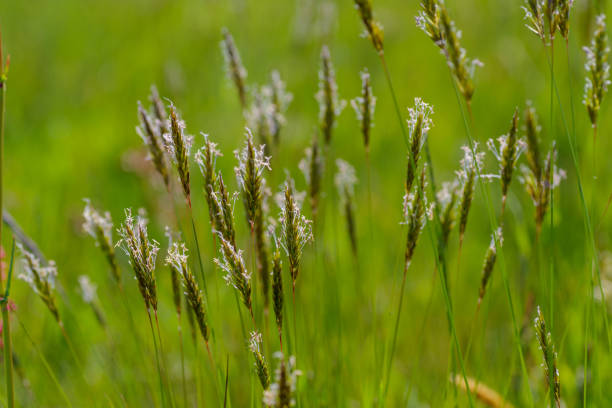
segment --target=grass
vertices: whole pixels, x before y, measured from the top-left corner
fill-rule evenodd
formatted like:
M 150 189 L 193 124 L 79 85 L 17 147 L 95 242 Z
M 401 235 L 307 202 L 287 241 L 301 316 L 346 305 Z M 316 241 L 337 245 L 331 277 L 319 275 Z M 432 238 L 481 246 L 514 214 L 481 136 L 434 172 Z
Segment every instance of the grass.
M 590 45 L 596 12 L 610 12 L 612 7 L 595 0 L 573 7 L 566 49 L 545 47 L 537 36 L 526 29 L 521 5 L 489 0 L 446 1 L 440 35 L 453 37 L 447 48 L 434 45 L 412 22 L 421 9 L 396 0 L 350 2 L 112 2 L 80 14 L 76 0 L 67 0 L 62 12 L 43 4 L 35 9 L 13 1 L 0 5 L 3 56 L 11 51 L 10 101 L 1 93 L 0 203 L 23 228 L 12 232 L 40 262 L 38 271 L 45 278 L 48 259 L 55 259 L 58 277 L 35 290 L 14 279 L 10 294 L 16 312 L 3 307 L 5 406 L 264 406 L 264 400 L 290 406 L 607 406 L 612 404 L 609 311 L 612 256 L 610 215 L 604 212 L 610 196 L 612 165 L 605 160 L 612 147 L 607 97 L 599 105 L 596 146 L 586 106 L 579 103 L 586 73 L 581 45 Z M 557 140 L 557 166 L 570 171 L 555 192 L 548 190 L 549 210 L 536 226 L 533 202 L 520 180 L 527 164 L 525 153 L 515 163 L 507 196 L 501 197 L 499 163 L 488 152 L 474 169 L 474 190 L 464 231 L 459 238 L 461 187 L 450 212 L 432 206 L 446 182 L 453 182 L 466 144 L 476 158 L 476 142 L 483 150 L 487 140 L 508 131 L 508 118 L 528 100 L 543 114 L 541 163 L 553 140 Z M 186 226 L 186 251 L 176 254 L 191 304 L 177 314 L 169 268 L 149 254 L 165 250 L 164 226 Z M 114 249 L 124 208 L 146 208 L 148 224 L 143 238 L 137 231 L 130 256 Z M 419 97 L 433 106 L 433 123 L 416 158 L 410 127 L 409 102 Z M 343 107 L 348 99 L 374 92 L 376 108 L 370 124 Z M 76 288 L 84 273 L 98 289 L 96 306 L 104 326 Z M 503 244 L 493 235 L 496 260 L 482 290 L 483 256 L 490 249 L 492 233 L 503 225 Z M 99 228 L 83 232 L 82 197 L 101 211 Z M 407 172 L 412 174 L 406 225 L 400 225 Z M 333 185 L 337 162 L 351 175 L 337 192 Z M 485 63 L 471 74 L 469 60 L 462 60 L 461 46 Z M 244 149 L 245 123 L 252 131 L 252 146 L 237 160 L 232 152 Z M 151 84 L 157 84 L 161 105 L 146 103 Z M 306 180 L 297 165 L 310 145 Z M 10 249 L 10 232 L 0 228 L 0 244 Z M 519 114 L 518 138 L 525 138 L 523 114 Z M 15 277 L 26 271 L 18 257 L 15 260 Z M 565 50 L 568 65 L 551 63 Z M 560 403 L 548 384 L 560 383 Z M 194 153 L 209 140 L 214 151 Z M 195 329 L 194 348 L 183 344 Z M 142 301 L 156 318 L 142 316 Z M 534 328 L 537 304 L 543 324 Z M 359 73 L 368 71 L 367 93 Z M 64 317 L 60 334 L 53 315 Z M 428 221 L 420 235 L 419 213 Z M 133 129 L 139 123 L 146 146 Z M 229 76 L 224 74 L 224 58 L 229 63 Z M 196 308 L 196 320 L 184 322 Z

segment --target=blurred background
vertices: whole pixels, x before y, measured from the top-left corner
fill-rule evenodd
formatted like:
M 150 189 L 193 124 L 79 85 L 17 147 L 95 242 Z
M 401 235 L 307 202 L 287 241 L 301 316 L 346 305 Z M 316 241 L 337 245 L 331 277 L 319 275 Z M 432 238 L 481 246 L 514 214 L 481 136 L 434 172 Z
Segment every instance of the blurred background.
M 52 317 L 24 282 L 15 280 L 11 294 L 17 306 L 16 314 L 49 362 L 75 407 L 90 404 L 91 392 L 101 393 L 94 406 L 114 406 L 104 400 L 114 382 L 126 387 L 128 405 L 145 406 L 151 397 L 144 384 L 154 368 L 142 304 L 125 257 L 119 253 L 132 312 L 142 324 L 141 333 L 131 333 L 103 256 L 82 230 L 83 197 L 111 213 L 117 226 L 126 207 L 148 209 L 153 236 L 163 244 L 157 266 L 161 297 L 160 316 L 171 373 L 179 373 L 176 319 L 171 303 L 169 277 L 162 263 L 165 241 L 162 228 L 174 217 L 162 184 L 146 160 L 144 146 L 136 133 L 138 100 L 145 104 L 152 83 L 180 109 L 197 148 L 202 145 L 201 131 L 210 135 L 223 153 L 217 164 L 232 190 L 236 189 L 233 151 L 243 145 L 245 124 L 236 91 L 226 76 L 219 44 L 223 26 L 233 34 L 251 85 L 268 83 L 271 70 L 277 69 L 293 95 L 279 149 L 275 151 L 267 184 L 276 192 L 289 171 L 302 191 L 307 187 L 296 165 L 318 127 L 317 82 L 321 47 L 328 44 L 335 67 L 340 98 L 348 100 L 360 94 L 360 70 L 369 69 L 377 105 L 371 140 L 371 210 L 367 186 L 368 169 L 357 120 L 350 105 L 341 113 L 332 141 L 333 154 L 350 162 L 357 170 L 356 206 L 360 256 L 352 257 L 337 201 L 325 204 L 330 221 L 319 244 L 330 252 L 321 262 L 310 248 L 305 251 L 300 287 L 302 396 L 303 406 L 370 406 L 377 395 L 382 355 L 391 335 L 399 291 L 405 231 L 400 224 L 407 153 L 378 56 L 366 38 L 352 1 L 294 0 L 277 1 L 137 0 L 96 2 L 1 1 L 0 20 L 4 50 L 11 55 L 5 130 L 5 207 L 58 267 L 60 311 L 83 361 L 89 389 L 74 374 L 76 368 Z M 468 56 L 484 62 L 475 74 L 474 137 L 482 144 L 507 132 L 514 111 L 531 99 L 541 118 L 543 150 L 556 138 L 560 165 L 569 175 L 555 195 L 554 228 L 545 227 L 540 268 L 535 267 L 533 206 L 517 176 L 511 185 L 506 222 L 505 259 L 536 405 L 544 405 L 545 391 L 540 354 L 531 330 L 535 304 L 549 304 L 548 268 L 555 274 L 553 338 L 557 344 L 563 398 L 568 407 L 582 405 L 585 318 L 589 301 L 590 251 L 564 124 L 570 122 L 570 94 L 573 100 L 578 153 L 587 196 L 592 202 L 603 274 L 611 274 L 608 250 L 612 221 L 602 217 L 611 189 L 609 103 L 603 103 L 596 151 L 582 98 L 585 56 L 581 48 L 589 43 L 596 13 L 610 10 L 606 1 L 576 0 L 572 13 L 568 56 L 561 36 L 555 44 L 554 70 L 563 110 L 555 100 L 551 122 L 549 50 L 526 28 L 521 1 L 477 0 L 447 0 L 448 9 L 460 30 Z M 448 256 L 451 286 L 458 336 L 464 348 L 473 329 L 474 342 L 467 370 L 519 407 L 526 403 L 506 295 L 496 267 L 481 314 L 473 322 L 483 259 L 491 234 L 485 201 L 477 189 L 461 257 L 457 263 L 458 237 L 453 233 Z M 435 107 L 429 142 L 437 183 L 453 179 L 468 138 L 444 57 L 413 21 L 420 7 L 417 1 L 375 0 L 374 15 L 385 27 L 385 54 L 404 118 L 418 96 Z M 428 234 L 424 232 L 410 270 L 389 394 L 389 406 L 443 406 L 448 401 L 449 339 L 445 309 Z M 194 211 L 207 275 L 217 282 L 220 299 L 210 313 L 217 335 L 216 358 L 221 367 L 229 357 L 230 396 L 233 406 L 259 406 L 261 389 L 246 372 L 251 369 L 231 292 L 213 263 L 214 254 L 200 172 L 192 165 Z M 16 390 L 22 406 L 63 406 L 62 399 L 20 324 L 14 324 L 14 341 L 23 377 Z M 599 307 L 590 311 L 589 406 L 610 406 L 612 395 L 606 385 L 612 374 Z M 108 320 L 107 331 L 101 329 L 79 296 L 77 278 L 86 273 L 98 286 L 99 303 Z M 243 249 L 250 247 L 241 203 L 236 213 Z M 189 375 L 195 375 L 197 356 L 188 344 Z M 499 183 L 490 184 L 494 208 L 499 212 Z M 486 172 L 497 171 L 491 154 L 487 154 Z M 272 365 L 277 344 L 272 342 L 266 351 Z M 10 237 L 7 229 L 2 244 L 10 249 Z M 145 350 L 146 360 L 135 356 L 138 348 Z M 460 390 L 459 405 L 467 404 Z M 210 380 L 203 391 L 213 392 Z

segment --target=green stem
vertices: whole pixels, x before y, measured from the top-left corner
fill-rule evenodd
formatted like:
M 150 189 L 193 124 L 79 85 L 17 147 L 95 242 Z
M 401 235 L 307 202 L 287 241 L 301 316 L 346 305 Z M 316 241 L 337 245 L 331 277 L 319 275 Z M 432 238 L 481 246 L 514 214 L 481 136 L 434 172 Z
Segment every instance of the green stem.
M 147 307 L 147 314 L 150 325 L 151 333 L 154 344 L 155 356 L 156 361 L 159 380 L 160 394 L 162 408 L 166 406 L 166 402 L 163 384 L 162 374 L 157 343 L 155 331 L 152 322 L 151 314 L 149 309 Z
M 189 204 L 189 210 L 191 222 L 198 258 L 199 265 L 205 296 L 206 302 L 208 299 L 208 294 L 206 281 L 201 253 L 199 243 L 198 237 L 195 224 L 192 207 Z
M 73 406 L 64 390 L 53 371 L 49 363 L 42 352 L 36 344 L 23 324 L 15 312 L 16 319 L 24 333 L 31 343 L 40 358 L 48 373 L 51 378 L 56 386 L 60 394 L 66 403 L 69 408 Z
M 5 303 L 2 307 L 3 329 L 4 341 L 5 347 L 4 347 L 7 394 L 7 406 L 11 408 L 14 406 L 13 364 L 10 331 L 10 323 L 8 313 L 8 303 Z M 2 66 L 4 63 L 2 56 L 2 45 L 0 40 L 0 216 L 2 215 L 3 203 L 3 167 L 4 145 L 4 128 L 5 112 L 6 84 L 4 78 L 4 69 Z M 0 248 L 2 243 L 2 223 L 0 220 Z M 14 250 L 14 246 L 11 256 L 11 270 L 13 260 Z M 3 292 L 1 277 L 0 278 L 0 292 Z
M 9 307 L 8 298 L 8 294 L 10 286 L 10 281 L 12 274 L 14 258 L 15 242 L 13 239 L 8 277 L 6 294 L 0 305 L 2 308 L 3 327 L 2 327 L 4 342 L 4 352 L 5 370 L 7 394 L 7 406 L 10 408 L 14 407 L 14 389 L 13 368 L 12 345 L 10 331 Z M 2 278 L 0 276 L 0 292 L 3 292 Z

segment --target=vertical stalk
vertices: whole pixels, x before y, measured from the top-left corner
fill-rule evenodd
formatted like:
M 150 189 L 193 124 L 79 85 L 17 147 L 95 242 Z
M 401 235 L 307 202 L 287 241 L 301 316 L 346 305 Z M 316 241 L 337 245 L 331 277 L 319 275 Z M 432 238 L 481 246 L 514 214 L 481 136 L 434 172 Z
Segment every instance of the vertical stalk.
M 8 299 L 9 291 L 14 259 L 15 241 L 13 240 L 7 283 L 7 287 L 5 295 L 0 304 L 2 311 L 3 327 L 2 327 L 4 343 L 4 353 L 7 399 L 7 407 L 12 408 L 14 407 L 14 390 L 13 367 L 12 346 L 10 332 L 10 323 L 8 310 L 9 306 Z M 2 280 L 0 276 L 0 292 L 4 291 L 3 290 Z
M 12 408 L 14 405 L 13 363 L 10 330 L 10 323 L 8 313 L 8 299 L 3 299 L 2 310 L 3 327 L 5 364 L 7 395 L 7 407 Z M 6 79 L 3 65 L 4 61 L 3 59 L 1 37 L 0 39 L 0 217 L 3 212 L 3 167 L 4 145 L 4 129 L 6 90 Z M 2 242 L 2 222 L 0 219 L 0 247 Z M 14 243 L 11 258 L 11 271 L 14 253 Z M 0 278 L 0 292 L 3 292 L 1 277 Z M 6 285 L 10 288 L 10 280 Z M 8 297 L 8 289 L 6 295 Z

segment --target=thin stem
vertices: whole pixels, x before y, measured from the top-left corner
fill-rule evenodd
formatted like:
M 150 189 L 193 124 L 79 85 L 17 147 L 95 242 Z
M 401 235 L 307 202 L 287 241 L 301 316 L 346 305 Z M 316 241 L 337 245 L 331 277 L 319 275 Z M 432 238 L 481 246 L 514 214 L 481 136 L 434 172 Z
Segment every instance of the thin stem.
M 49 363 L 42 352 L 36 344 L 21 320 L 15 312 L 16 319 L 24 333 L 31 343 L 40 358 L 48 373 L 51 378 L 56 386 L 60 394 L 66 403 L 68 407 L 72 407 L 72 404 L 56 376 L 53 371 Z
M 208 300 L 208 294 L 206 281 L 201 253 L 200 249 L 199 242 L 194 219 L 193 210 L 189 202 L 189 210 L 192 228 L 197 252 L 200 271 L 202 281 L 206 300 Z
M 149 309 L 147 307 L 147 312 L 148 320 L 150 324 L 151 333 L 154 344 L 155 356 L 157 366 L 159 381 L 161 403 L 164 408 L 166 406 L 166 402 L 163 384 L 162 374 L 157 343 L 155 332 L 152 322 L 151 314 Z
M 393 86 L 391 78 L 384 55 L 384 54 L 380 53 L 379 55 L 385 76 L 391 93 L 394 106 L 396 113 L 401 129 L 403 137 L 405 143 L 407 148 L 409 148 L 409 142 L 407 133 L 405 128 L 403 124 L 403 121 L 399 105 Z
M 10 333 L 10 322 L 8 314 L 8 301 L 2 307 L 4 346 L 6 380 L 7 394 L 7 406 L 10 408 L 14 407 L 13 363 L 12 356 L 12 349 Z M 4 73 L 2 53 L 2 44 L 0 38 L 0 216 L 2 215 L 3 209 L 3 167 L 4 145 L 4 125 L 6 105 L 5 106 L 6 92 L 6 85 L 3 77 Z M 2 243 L 2 223 L 0 219 L 0 248 Z M 11 270 L 14 254 L 14 242 L 13 244 L 13 251 L 11 255 Z M 1 277 L 0 278 L 0 292 L 3 292 Z M 6 301 L 9 299 L 3 299 Z
M 182 380 L 183 396 L 184 405 L 187 406 L 187 388 L 186 384 L 185 363 L 184 348 L 181 321 L 181 314 L 177 312 L 178 324 L 178 329 L 179 343 L 181 363 Z
M 7 396 L 7 406 L 10 408 L 14 407 L 14 391 L 13 368 L 12 345 L 10 330 L 9 305 L 8 294 L 8 288 L 10 288 L 10 281 L 12 274 L 14 258 L 15 242 L 13 239 L 8 277 L 6 294 L 0 305 L 2 308 L 2 318 L 3 324 L 2 328 L 4 341 L 4 355 Z M 0 292 L 4 291 L 1 276 L 0 278 Z

